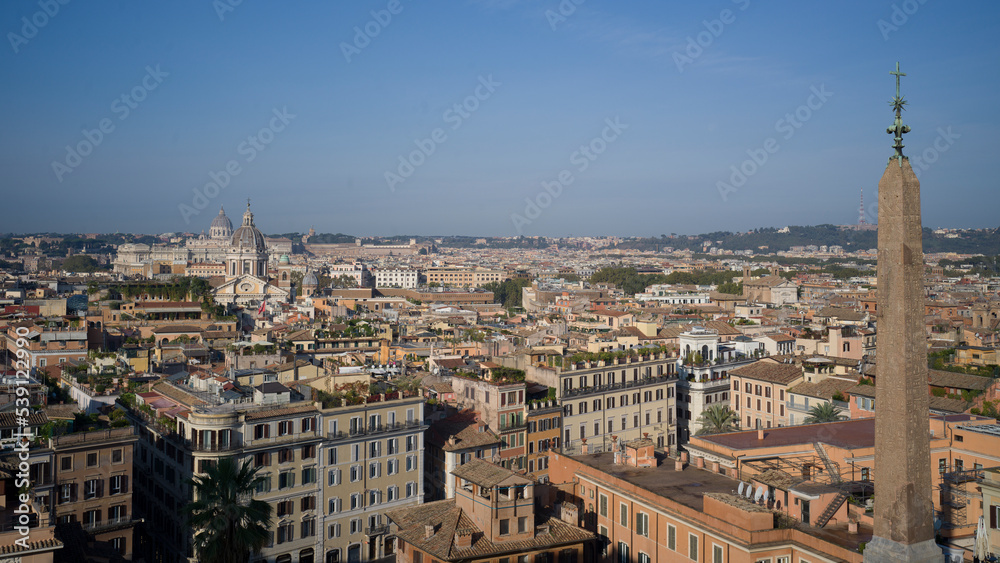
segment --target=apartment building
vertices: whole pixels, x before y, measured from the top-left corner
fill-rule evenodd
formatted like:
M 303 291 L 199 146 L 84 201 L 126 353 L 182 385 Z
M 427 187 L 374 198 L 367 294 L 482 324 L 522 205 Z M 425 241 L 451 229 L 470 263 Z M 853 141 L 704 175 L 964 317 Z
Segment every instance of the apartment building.
M 335 399 L 328 405 L 293 399 L 293 391 L 274 381 L 249 389 L 227 380 L 216 389 L 211 383 L 198 388 L 182 383 L 160 382 L 150 392 L 138 394 L 135 407 L 128 407 L 130 418 L 141 428 L 136 467 L 137 510 L 145 516 L 144 556 L 167 562 L 187 561 L 195 557 L 190 533 L 178 511 L 193 495 L 185 480 L 204 471 L 223 457 L 235 456 L 240 462 L 250 459 L 262 478 L 254 497 L 272 504 L 274 521 L 269 543 L 253 562 L 366 561 L 391 555 L 394 543 L 386 540 L 383 510 L 422 502 L 423 482 L 423 399 L 391 393 L 372 395 L 352 403 L 345 399 Z
M 786 407 L 789 388 L 803 381 L 804 376 L 801 366 L 791 363 L 780 363 L 768 358 L 733 370 L 729 372 L 732 385 L 732 410 L 738 414 L 740 427 L 745 429 L 778 427 L 803 422 L 803 419 L 791 423 Z
M 388 534 L 387 511 L 423 504 L 424 493 L 424 438 L 423 397 L 402 397 L 397 393 L 376 396 L 381 400 L 353 405 L 333 406 L 321 410 L 325 437 L 320 450 L 323 505 L 319 507 L 324 560 L 331 563 L 346 561 L 369 561 L 389 556 L 396 552 L 395 538 Z
M 42 368 L 64 363 L 69 360 L 86 360 L 88 351 L 88 337 L 86 328 L 58 327 L 47 327 L 30 321 L 8 326 L 4 336 L 6 348 L 12 357 L 18 350 L 23 350 L 27 354 L 23 359 L 28 365 L 28 369 Z M 19 337 L 18 328 L 23 332 L 24 327 L 28 329 L 28 334 Z
M 376 288 L 396 288 L 415 289 L 419 284 L 419 273 L 417 270 L 405 269 L 386 269 L 381 268 L 373 270 L 375 285 Z
M 487 427 L 478 414 L 473 411 L 465 411 L 431 424 L 426 436 L 426 485 L 424 498 L 429 501 L 454 498 L 456 488 L 453 473 L 454 469 L 474 459 L 499 460 L 498 454 L 501 442 L 499 436 Z
M 675 413 L 677 377 L 676 357 L 665 352 L 651 352 L 644 355 L 630 355 L 609 360 L 587 361 L 575 363 L 564 360 L 567 365 L 558 374 L 558 400 L 562 408 L 563 448 L 569 451 L 578 451 L 586 442 L 593 451 L 606 450 L 613 435 L 629 441 L 648 434 L 658 448 L 672 448 L 677 446 L 676 417 Z
M 138 428 L 140 437 L 136 457 L 136 510 L 146 521 L 141 539 L 141 556 L 168 563 L 193 560 L 192 532 L 183 520 L 180 509 L 192 499 L 192 490 L 186 480 L 202 473 L 221 458 L 235 456 L 239 461 L 252 460 L 263 478 L 255 497 L 273 505 L 274 526 L 270 542 L 260 555 L 263 562 L 299 560 L 322 549 L 322 536 L 316 532 L 322 489 L 319 479 L 319 448 L 321 441 L 319 409 L 311 402 L 292 402 L 289 390 L 276 383 L 264 383 L 251 393 L 236 386 L 225 393 L 235 401 L 226 401 L 211 392 L 200 391 L 182 383 L 161 382 L 151 392 L 137 394 L 135 406 L 122 405 Z
M 133 529 L 137 522 L 133 510 L 133 455 L 137 437 L 134 427 L 124 427 L 73 433 L 56 437 L 48 440 L 48 448 L 51 452 L 51 463 L 43 461 L 34 469 L 40 488 L 36 493 L 36 498 L 43 494 L 45 485 L 52 483 L 50 502 L 58 534 L 63 527 L 71 527 L 78 523 L 90 540 L 109 543 L 121 556 L 131 559 L 135 550 Z M 53 479 L 48 477 L 49 471 L 55 472 Z
M 428 283 L 437 283 L 443 286 L 452 287 L 479 287 L 487 283 L 496 282 L 501 282 L 507 279 L 507 274 L 505 270 L 498 270 L 479 268 L 445 267 L 431 267 L 426 270 L 426 278 Z
M 548 467 L 550 451 L 560 447 L 562 420 L 562 410 L 557 401 L 553 400 L 528 403 L 526 415 L 527 425 L 526 431 L 527 449 L 527 467 L 528 475 L 540 483 L 548 483 Z
M 483 379 L 457 373 L 451 381 L 459 407 L 480 413 L 480 419 L 500 437 L 497 462 L 502 466 L 512 469 L 527 469 L 526 451 L 525 388 L 523 373 L 519 370 L 510 370 L 494 364 L 483 363 L 486 368 Z M 507 377 L 507 373 L 520 373 L 520 379 Z
M 598 535 L 601 547 L 594 561 L 613 562 L 692 561 L 710 563 L 798 563 L 824 561 L 863 562 L 857 545 L 871 536 L 871 526 L 861 526 L 858 533 L 848 534 L 846 522 L 841 526 L 844 532 L 819 534 L 804 526 L 791 526 L 769 508 L 745 497 L 741 482 L 714 467 L 694 467 L 683 461 L 654 454 L 648 441 L 625 442 L 620 451 L 571 457 L 555 453 L 550 468 L 552 482 L 567 483 L 563 488 L 566 502 L 582 506 L 579 522 L 585 529 Z
M 21 503 L 18 471 L 20 462 L 17 453 L 3 455 L 0 459 L 0 524 L 0 546 L 2 546 L 2 560 L 26 563 L 53 563 L 56 552 L 63 550 L 65 546 L 55 535 L 55 527 L 50 517 L 49 506 L 38 500 L 38 494 L 27 503 Z M 27 517 L 30 528 L 27 537 L 16 528 L 22 515 Z M 35 483 L 33 474 L 31 483 Z
M 572 563 L 585 561 L 594 538 L 593 534 L 557 518 L 537 513 L 533 502 L 535 485 L 532 480 L 485 460 L 476 459 L 454 470 L 455 477 L 460 481 L 455 498 L 433 502 L 417 507 L 391 511 L 388 515 L 401 545 L 396 560 L 400 563 L 419 563 L 439 561 L 526 563 L 530 561 Z
M 738 348 L 742 345 L 733 338 L 726 342 L 718 329 L 694 326 L 678 335 L 680 354 L 678 361 L 678 431 L 680 443 L 686 443 L 690 437 L 698 431 L 700 427 L 697 421 L 706 408 L 714 404 L 730 405 L 731 395 L 730 373 L 735 369 L 752 363 L 754 359 L 744 354 Z

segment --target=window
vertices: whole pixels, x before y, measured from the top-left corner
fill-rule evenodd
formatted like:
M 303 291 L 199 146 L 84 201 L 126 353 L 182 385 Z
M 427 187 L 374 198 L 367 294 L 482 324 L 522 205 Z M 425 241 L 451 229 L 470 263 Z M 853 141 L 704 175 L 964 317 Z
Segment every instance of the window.
M 125 486 L 126 475 L 115 475 L 110 477 L 109 482 L 109 494 L 113 495 L 120 494 L 126 491 Z
M 293 433 L 293 421 L 280 421 L 278 424 L 278 436 L 283 436 L 288 435 Z
M 499 522 L 499 531 L 500 535 L 509 535 L 509 519 L 501 519 Z
M 861 470 L 861 480 L 864 481 L 869 481 L 870 479 L 870 468 L 866 467 L 862 467 Z
M 315 528 L 315 519 L 311 518 L 307 518 L 301 522 L 301 537 L 312 537 L 316 535 Z
M 362 470 L 360 465 L 352 465 L 350 468 L 350 482 L 356 482 L 361 480 L 363 475 Z
M 123 449 L 119 448 L 119 449 L 112 450 L 112 456 L 111 454 L 113 464 L 119 464 L 124 462 Z
M 692 534 L 689 534 L 689 558 L 695 561 L 698 561 L 698 556 L 699 552 L 698 545 L 698 537 Z
M 636 516 L 635 531 L 637 534 L 645 537 L 649 537 L 649 515 L 641 512 L 636 512 Z
M 943 459 L 939 459 L 939 473 L 942 474 L 946 472 L 947 466 L 947 462 L 945 458 L 941 458 Z
M 676 551 L 676 527 L 672 525 L 668 525 L 667 530 L 667 547 L 672 550 Z
M 387 475 L 393 475 L 399 472 L 399 460 L 387 460 Z
M 331 514 L 337 513 L 341 511 L 342 507 L 341 498 L 332 498 L 328 500 L 328 513 Z
M 417 455 L 406 456 L 406 470 L 407 472 L 415 470 L 417 465 Z
M 286 471 L 279 474 L 279 489 L 290 488 L 295 486 L 295 475 L 294 471 Z
M 618 563 L 630 563 L 629 556 L 629 547 L 627 543 L 619 541 L 618 546 Z
M 380 445 L 381 445 L 379 441 L 373 441 L 369 443 L 369 458 L 379 457 L 380 453 Z
M 95 452 L 88 452 L 86 456 L 86 467 L 93 467 L 97 466 L 98 462 L 98 454 Z
M 380 476 L 380 472 L 381 464 L 378 462 L 372 462 L 369 466 L 369 478 L 376 478 Z
M 270 426 L 267 424 L 259 424 L 254 426 L 254 438 L 257 439 L 268 438 Z
M 280 544 L 293 541 L 294 537 L 294 525 L 290 523 L 278 525 L 277 534 L 277 543 Z
M 391 486 L 387 488 L 386 494 L 387 502 L 392 502 L 398 498 L 398 487 L 394 486 Z
M 523 533 L 528 531 L 528 521 L 527 517 L 518 517 L 518 532 Z
M 649 555 L 643 552 L 639 552 L 638 557 L 638 562 L 641 563 L 651 563 L 651 559 L 650 559 Z
M 267 452 L 259 452 L 254 455 L 254 461 L 255 467 L 262 467 L 266 466 L 270 464 L 270 454 Z
M 301 419 L 301 432 L 309 432 L 315 430 L 315 417 L 308 417 Z
M 302 485 L 314 483 L 317 481 L 317 468 L 313 467 L 302 468 Z
M 328 450 L 328 465 L 336 465 L 338 462 L 337 447 L 330 447 Z
M 416 495 L 416 483 L 412 482 L 407 482 L 405 491 L 406 493 L 406 499 Z
M 82 522 L 84 526 L 91 525 L 95 525 L 100 519 L 100 510 L 89 510 L 84 512 Z
M 278 464 L 292 462 L 294 459 L 293 449 L 289 448 L 283 448 L 278 451 Z
M 99 495 L 99 491 L 101 482 L 100 480 L 95 479 L 85 481 L 84 486 L 84 499 L 91 499 L 95 498 Z
M 620 517 L 619 521 L 622 526 L 628 526 L 629 519 L 628 510 L 628 506 L 622 502 L 620 505 Z
M 608 517 L 608 497 L 603 494 L 599 494 L 599 510 L 600 516 L 604 517 Z
M 294 504 L 292 500 L 287 500 L 278 502 L 276 508 L 276 514 L 278 517 L 282 517 L 293 514 L 294 510 Z
M 406 452 L 410 452 L 415 450 L 417 446 L 417 436 L 406 436 Z
M 258 494 L 270 492 L 271 490 L 271 478 L 270 474 L 261 474 L 255 485 L 255 490 Z
M 723 550 L 721 546 L 713 544 L 713 563 L 724 563 Z
M 302 447 L 302 459 L 311 459 L 316 457 L 316 445 L 307 445 Z
M 328 471 L 328 486 L 337 486 L 340 482 L 340 470 L 336 469 L 332 469 Z

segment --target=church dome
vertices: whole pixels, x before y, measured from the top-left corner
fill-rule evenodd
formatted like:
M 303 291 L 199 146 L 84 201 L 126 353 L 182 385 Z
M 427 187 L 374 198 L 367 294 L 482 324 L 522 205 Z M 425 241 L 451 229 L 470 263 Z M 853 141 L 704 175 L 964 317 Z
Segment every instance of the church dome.
M 318 286 L 319 282 L 317 277 L 313 271 L 307 272 L 303 278 L 302 283 L 303 286 Z
M 289 264 L 290 262 L 289 256 L 284 254 L 280 256 L 279 260 L 279 264 Z
M 214 239 L 229 238 L 233 235 L 233 227 L 231 222 L 224 212 L 224 208 L 220 207 L 220 212 L 213 220 L 210 227 L 210 237 Z
M 266 251 L 266 244 L 264 236 L 255 226 L 253 220 L 253 216 L 248 204 L 247 209 L 243 216 L 243 220 L 242 225 L 233 232 L 230 243 L 233 248 L 238 250 L 262 253 Z

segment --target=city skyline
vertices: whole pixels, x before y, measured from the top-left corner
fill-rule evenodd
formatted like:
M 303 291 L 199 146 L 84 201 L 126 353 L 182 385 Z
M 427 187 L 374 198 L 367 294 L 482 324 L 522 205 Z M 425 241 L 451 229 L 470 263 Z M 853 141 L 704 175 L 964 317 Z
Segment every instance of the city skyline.
M 891 154 L 890 69 L 900 60 L 908 102 L 906 150 L 924 186 L 924 220 L 929 227 L 997 228 L 989 206 L 949 206 L 956 199 L 988 198 L 990 131 L 1000 120 L 987 96 L 997 84 L 997 46 L 991 43 L 998 7 L 981 1 L 957 6 L 910 1 L 777 7 L 746 0 L 676 8 L 648 2 L 623 7 L 591 2 L 473 1 L 455 5 L 378 1 L 343 7 L 311 3 L 299 11 L 224 1 L 192 7 L 123 6 L 112 12 L 69 2 L 7 4 L 2 20 L 8 43 L 0 67 L 11 80 L 1 99 L 13 111 L 4 141 L 4 197 L 10 209 L 24 210 L 5 221 L 5 232 L 200 232 L 224 204 L 232 216 L 249 196 L 265 232 L 339 232 L 365 236 L 417 234 L 503 236 L 642 236 L 857 222 L 859 189 L 874 203 L 878 172 Z M 49 197 L 58 203 L 43 214 L 32 207 Z M 210 181 L 221 187 L 212 198 Z

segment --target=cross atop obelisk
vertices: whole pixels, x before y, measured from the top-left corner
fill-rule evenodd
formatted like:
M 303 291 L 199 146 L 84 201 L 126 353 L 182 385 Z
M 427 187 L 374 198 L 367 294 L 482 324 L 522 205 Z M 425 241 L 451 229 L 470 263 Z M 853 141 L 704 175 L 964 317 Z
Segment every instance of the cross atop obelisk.
M 905 109 L 906 101 L 900 94 L 900 77 L 907 75 L 899 70 L 899 62 L 897 62 L 895 71 L 889 72 L 896 77 L 896 95 L 890 101 L 895 112 L 895 119 L 892 127 L 887 129 L 887 133 L 891 134 L 895 134 L 893 147 L 897 152 L 889 160 L 896 159 L 901 166 L 901 160 L 905 157 L 902 152 L 904 146 L 902 143 L 902 135 L 906 133 L 910 132 L 910 127 L 903 124 L 901 118 L 901 111 Z
M 902 153 L 902 134 L 911 130 L 901 122 L 901 112 L 905 103 L 899 92 L 900 71 L 896 65 L 897 92 L 892 102 L 896 121 L 888 133 L 895 133 L 896 153 L 889 161 L 878 186 L 877 335 L 877 361 L 874 474 L 875 506 L 873 538 L 864 548 L 865 563 L 897 562 L 941 563 L 944 555 L 934 539 L 929 420 L 929 400 L 927 388 L 926 339 L 924 328 L 924 306 L 922 232 L 919 182 L 908 160 Z M 894 158 L 899 166 L 891 166 Z

